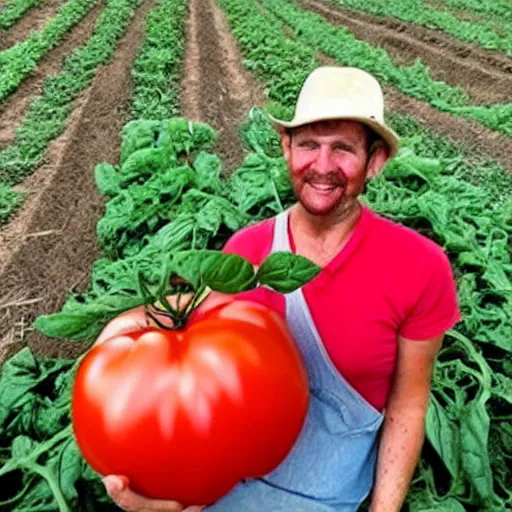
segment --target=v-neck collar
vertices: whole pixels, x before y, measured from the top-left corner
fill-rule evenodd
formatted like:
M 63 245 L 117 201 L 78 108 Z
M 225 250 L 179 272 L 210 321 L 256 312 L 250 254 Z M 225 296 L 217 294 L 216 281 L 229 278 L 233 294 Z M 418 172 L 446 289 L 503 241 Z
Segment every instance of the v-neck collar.
M 326 266 L 321 269 L 323 273 L 333 274 L 340 268 L 355 251 L 367 233 L 371 224 L 374 214 L 366 205 L 362 204 L 361 207 L 361 213 L 347 242 L 344 246 L 330 262 Z M 290 216 L 290 211 L 288 211 L 287 220 L 287 229 L 290 246 L 292 253 L 296 254 L 296 248 L 291 229 Z

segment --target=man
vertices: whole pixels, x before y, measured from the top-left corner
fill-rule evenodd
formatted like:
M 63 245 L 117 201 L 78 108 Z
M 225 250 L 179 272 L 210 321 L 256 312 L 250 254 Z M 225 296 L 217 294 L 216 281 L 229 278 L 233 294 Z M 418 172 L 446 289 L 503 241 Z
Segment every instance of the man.
M 398 147 L 398 136 L 385 124 L 382 91 L 375 78 L 356 68 L 322 67 L 312 72 L 303 85 L 291 123 L 273 119 L 279 131 L 283 152 L 298 202 L 284 213 L 234 234 L 224 251 L 238 253 L 257 265 L 272 251 L 288 250 L 306 257 L 322 267 L 322 272 L 303 288 L 283 297 L 263 287 L 244 294 L 274 307 L 283 314 L 301 350 L 308 369 L 311 401 L 306 423 L 291 453 L 276 470 L 262 478 L 240 482 L 229 494 L 204 510 L 215 512 L 233 511 L 354 512 L 371 491 L 371 512 L 398 512 L 403 504 L 421 450 L 433 365 L 445 332 L 460 319 L 453 277 L 448 259 L 440 247 L 414 231 L 379 216 L 358 201 L 366 181 L 379 173 Z M 145 499 L 134 494 L 119 477 L 109 476 L 104 481 L 110 496 L 127 511 L 182 510 L 180 504 Z

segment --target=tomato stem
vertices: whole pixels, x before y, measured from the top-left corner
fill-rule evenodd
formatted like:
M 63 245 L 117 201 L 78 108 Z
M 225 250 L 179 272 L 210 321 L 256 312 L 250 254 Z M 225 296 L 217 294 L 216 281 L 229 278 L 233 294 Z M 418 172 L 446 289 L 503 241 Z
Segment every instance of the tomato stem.
M 208 295 L 211 289 L 202 282 L 193 293 L 192 297 L 182 308 L 182 301 L 184 293 L 189 291 L 190 287 L 189 283 L 178 277 L 171 279 L 171 284 L 174 284 L 173 291 L 179 290 L 174 295 L 176 298 L 176 307 L 172 306 L 167 297 L 172 292 L 165 284 L 168 279 L 162 280 L 156 290 L 152 291 L 142 273 L 139 273 L 139 289 L 144 298 L 144 309 L 146 314 L 159 328 L 167 330 L 178 330 L 184 328 L 187 323 L 190 316 L 195 309 Z M 171 320 L 172 325 L 165 325 L 159 320 L 158 316 L 167 318 Z
M 160 328 L 166 330 L 170 330 L 173 328 L 171 327 L 165 326 L 164 323 L 163 325 L 149 309 L 154 307 L 150 305 L 145 305 L 145 314 Z M 157 313 L 155 314 L 159 314 L 163 316 L 171 316 L 166 314 L 168 313 Z M 174 319 L 173 321 L 173 326 L 174 324 Z

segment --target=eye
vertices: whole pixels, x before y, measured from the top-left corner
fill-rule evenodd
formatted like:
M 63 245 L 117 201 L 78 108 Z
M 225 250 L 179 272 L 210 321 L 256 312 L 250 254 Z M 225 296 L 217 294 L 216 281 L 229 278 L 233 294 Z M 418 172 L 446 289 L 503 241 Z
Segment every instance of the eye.
M 297 145 L 299 148 L 308 149 L 314 149 L 318 146 L 317 145 L 314 141 L 310 140 L 302 140 L 304 141 L 300 141 Z
M 339 152 L 349 152 L 353 153 L 354 151 L 354 149 L 346 144 L 339 143 L 334 145 L 333 146 L 332 150 Z

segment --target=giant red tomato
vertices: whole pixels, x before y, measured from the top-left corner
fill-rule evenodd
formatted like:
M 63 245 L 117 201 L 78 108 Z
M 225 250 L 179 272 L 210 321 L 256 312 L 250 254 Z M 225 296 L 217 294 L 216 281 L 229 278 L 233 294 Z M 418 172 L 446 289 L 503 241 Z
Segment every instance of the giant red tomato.
M 238 300 L 221 301 L 220 305 L 212 304 L 195 315 L 184 330 L 175 331 L 146 327 L 105 338 L 86 354 L 77 372 L 72 399 L 72 419 L 77 442 L 85 458 L 95 470 L 102 474 L 122 474 L 128 477 L 133 490 L 147 497 L 176 500 L 185 505 L 211 503 L 225 494 L 241 479 L 261 476 L 271 471 L 286 457 L 302 428 L 308 405 L 307 375 L 299 352 L 282 318 L 264 305 Z M 139 321 L 143 312 L 139 309 L 135 313 Z

